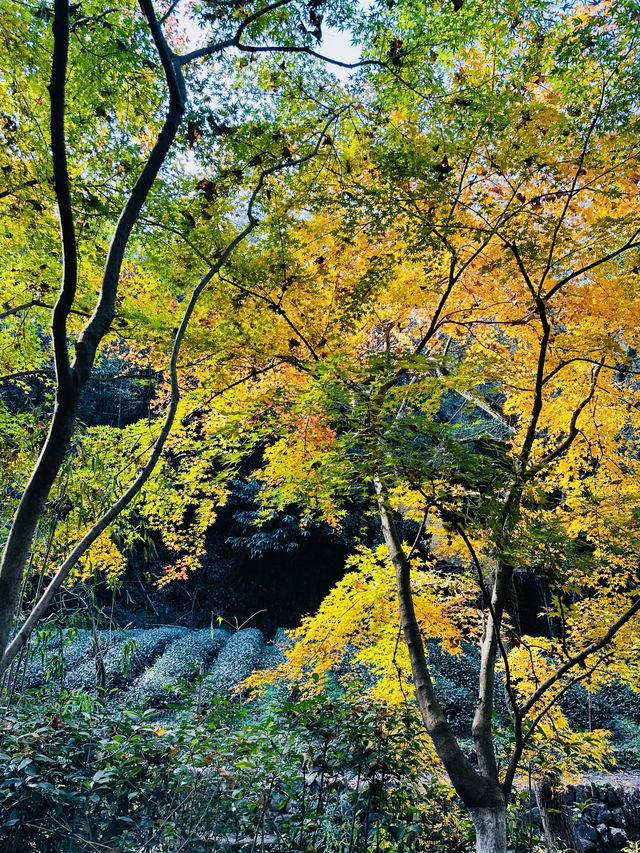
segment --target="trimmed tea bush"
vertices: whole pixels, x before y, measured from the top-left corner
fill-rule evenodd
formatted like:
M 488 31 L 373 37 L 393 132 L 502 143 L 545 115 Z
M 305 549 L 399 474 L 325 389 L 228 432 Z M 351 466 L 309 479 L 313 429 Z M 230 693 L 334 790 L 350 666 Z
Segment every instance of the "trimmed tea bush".
M 226 645 L 219 655 L 209 675 L 205 676 L 202 686 L 202 692 L 205 697 L 218 693 L 223 693 L 238 685 L 242 681 L 253 671 L 261 665 L 262 654 L 264 646 L 264 638 L 261 630 L 250 628 L 237 631 L 231 635 Z
M 144 703 L 157 707 L 165 706 L 182 682 L 193 680 L 197 677 L 201 664 L 207 665 L 226 645 L 229 639 L 229 633 L 221 629 L 201 629 L 193 631 L 173 642 L 156 662 L 140 676 L 129 691 L 128 700 L 135 703 Z
M 63 684 L 67 673 L 75 668 L 89 656 L 92 632 L 86 629 L 78 629 L 73 631 L 57 632 L 51 634 L 47 631 L 43 632 L 36 640 L 30 652 L 30 660 L 27 666 L 24 683 L 25 687 L 39 687 L 49 680 L 59 681 Z M 108 635 L 109 631 L 98 631 L 98 636 Z
M 97 640 L 100 644 L 105 676 L 104 686 L 107 690 L 122 686 L 142 673 L 170 644 L 187 633 L 187 629 L 178 627 L 167 627 L 155 629 L 139 629 L 117 632 L 101 632 Z M 89 644 L 90 659 L 71 670 L 67 675 L 64 685 L 69 689 L 82 688 L 90 690 L 96 687 L 96 651 L 92 639 Z

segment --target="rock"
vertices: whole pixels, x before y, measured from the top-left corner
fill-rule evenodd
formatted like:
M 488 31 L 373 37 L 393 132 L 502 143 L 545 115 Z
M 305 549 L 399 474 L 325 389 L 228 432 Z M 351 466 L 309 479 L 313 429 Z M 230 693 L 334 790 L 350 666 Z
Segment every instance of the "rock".
M 576 831 L 582 840 L 586 840 L 594 843 L 598 843 L 599 837 L 595 828 L 588 823 L 584 819 L 580 818 L 576 822 Z
M 597 853 L 600 849 L 599 838 L 598 834 L 594 828 L 581 818 L 576 823 L 576 833 L 581 843 L 584 853 Z
M 618 806 L 621 804 L 619 799 L 612 786 L 608 784 L 603 787 L 602 792 L 602 796 L 603 802 L 610 806 Z
M 583 803 L 591 799 L 592 794 L 590 786 L 581 784 L 576 786 L 575 791 L 575 801 L 578 802 Z
M 566 789 L 562 793 L 562 803 L 565 805 L 569 805 L 573 804 L 576 800 L 576 786 L 569 784 Z
M 627 822 L 625 828 L 629 827 L 632 828 L 638 828 L 640 825 L 640 815 L 637 810 L 627 805 L 621 807 Z
M 628 821 L 623 809 L 619 806 L 612 809 L 612 822 L 615 826 L 620 827 L 626 829 L 628 826 Z
M 598 824 L 608 824 L 612 820 L 613 816 L 611 811 L 606 805 L 602 804 L 597 804 L 595 812 L 595 822 Z
M 611 827 L 610 832 L 611 843 L 613 847 L 617 849 L 621 849 L 626 846 L 628 839 L 626 832 L 622 828 L 618 827 Z
M 530 811 L 532 823 L 536 826 L 540 828 L 542 827 L 542 820 L 540 810 L 536 805 Z
M 599 837 L 601 842 L 605 847 L 609 846 L 610 840 L 609 831 L 607 825 L 603 823 L 599 823 L 596 828 Z

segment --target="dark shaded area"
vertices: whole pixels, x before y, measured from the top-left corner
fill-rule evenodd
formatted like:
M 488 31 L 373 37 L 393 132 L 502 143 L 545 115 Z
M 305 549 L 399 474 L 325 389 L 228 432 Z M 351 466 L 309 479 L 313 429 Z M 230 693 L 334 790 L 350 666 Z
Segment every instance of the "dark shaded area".
M 245 460 L 226 505 L 219 510 L 217 521 L 207 534 L 206 555 L 202 569 L 161 589 L 156 588 L 164 567 L 177 559 L 156 542 L 156 554 L 145 553 L 141 547 L 131 555 L 127 572 L 115 595 L 102 583 L 95 590 L 98 606 L 113 613 L 120 625 L 144 626 L 169 624 L 199 627 L 225 622 L 234 627 L 244 625 L 260 628 L 269 637 L 279 627 L 296 627 L 304 614 L 314 612 L 334 584 L 344 575 L 345 560 L 361 542 L 371 547 L 381 542 L 379 526 L 374 508 L 363 499 L 351 507 L 339 532 L 318 521 L 302 525 L 299 511 L 291 506 L 266 523 L 257 527 L 259 482 L 256 478 L 262 462 L 260 451 Z M 129 363 L 124 343 L 121 351 L 104 357 L 84 390 L 78 419 L 87 426 L 104 425 L 123 427 L 149 415 L 159 376 Z M 452 476 L 478 478 L 477 465 L 501 463 L 509 446 L 487 431 L 491 421 L 478 425 L 479 410 L 460 411 L 459 402 L 451 394 L 444 399 L 440 415 L 443 423 L 464 423 L 471 413 L 475 438 L 467 441 L 464 454 L 453 465 Z M 548 634 L 550 626 L 541 614 L 545 604 L 545 586 L 532 572 L 518 571 L 515 577 L 523 633 Z M 45 411 L 52 407 L 52 384 L 47 375 L 30 378 L 29 389 L 9 384 L 0 389 L 1 400 L 14 412 L 38 408 Z M 411 543 L 417 534 L 417 524 L 398 518 L 398 529 L 403 540 Z M 411 432 L 409 454 L 430 453 L 430 437 L 424 434 L 422 451 L 414 444 L 419 438 Z M 418 544 L 418 551 L 427 557 L 428 541 Z M 442 570 L 459 571 L 455 566 L 444 566 Z
M 125 356 L 112 354 L 103 359 L 95 368 L 81 396 L 78 411 L 78 421 L 87 426 L 96 426 L 100 425 L 124 427 L 148 416 L 158 380 L 158 374 L 147 369 L 139 369 L 129 364 Z M 9 381 L 0 385 L 0 399 L 11 413 L 39 410 L 45 417 L 52 413 L 54 396 L 53 371 L 52 366 L 41 374 L 23 377 L 18 384 Z
M 295 627 L 304 614 L 315 611 L 326 594 L 344 574 L 346 560 L 364 527 L 370 540 L 375 536 L 374 519 L 367 520 L 361 510 L 356 509 L 346 517 L 343 530 L 337 531 L 322 523 L 311 523 L 301 528 L 299 516 L 293 508 L 282 513 L 260 528 L 251 524 L 257 513 L 254 482 L 237 481 L 226 505 L 220 509 L 216 522 L 208 532 L 203 567 L 182 581 L 175 581 L 160 590 L 154 584 L 162 574 L 162 566 L 173 558 L 159 547 L 156 557 L 150 561 L 140 552 L 133 555 L 121 588 L 116 592 L 114 613 L 121 624 L 147 625 L 156 624 L 178 624 L 193 627 L 222 624 L 257 627 L 270 638 L 278 627 Z M 111 594 L 104 589 L 98 597 L 103 607 L 110 606 Z
M 312 524 L 302 530 L 294 510 L 281 514 L 262 528 L 254 528 L 249 523 L 256 506 L 248 503 L 247 489 L 233 491 L 226 506 L 220 509 L 216 523 L 208 532 L 205 558 L 201 569 L 159 590 L 155 584 L 172 557 L 160 548 L 151 562 L 141 553 L 134 554 L 121 587 L 116 593 L 114 613 L 119 624 L 141 626 L 171 624 L 200 627 L 222 623 L 233 627 L 248 626 L 260 628 L 269 639 L 278 627 L 296 627 L 304 614 L 313 613 L 333 586 L 344 575 L 346 558 L 354 552 L 357 540 L 373 546 L 380 540 L 375 518 L 362 507 L 348 515 L 343 531 L 336 531 L 324 524 Z M 531 573 L 517 572 L 516 583 L 522 627 L 525 633 L 549 635 L 549 624 L 541 613 L 544 606 L 544 585 Z M 103 589 L 97 598 L 104 608 L 111 607 L 113 603 L 109 590 Z M 416 532 L 407 530 L 407 541 Z M 452 573 L 459 570 L 451 565 Z

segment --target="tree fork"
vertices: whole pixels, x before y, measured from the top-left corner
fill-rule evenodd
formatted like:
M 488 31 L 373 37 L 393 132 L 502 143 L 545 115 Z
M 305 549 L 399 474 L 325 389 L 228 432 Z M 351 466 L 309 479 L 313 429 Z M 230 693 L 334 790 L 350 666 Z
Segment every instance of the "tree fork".
M 457 792 L 468 808 L 501 808 L 505 806 L 505 796 L 497 778 L 491 778 L 476 771 L 464 755 L 456 738 L 451 729 L 435 694 L 414 607 L 410 583 L 410 564 L 402 548 L 381 482 L 377 477 L 376 487 L 382 532 L 396 575 L 397 589 L 402 628 L 409 653 L 420 712 L 426 728 Z

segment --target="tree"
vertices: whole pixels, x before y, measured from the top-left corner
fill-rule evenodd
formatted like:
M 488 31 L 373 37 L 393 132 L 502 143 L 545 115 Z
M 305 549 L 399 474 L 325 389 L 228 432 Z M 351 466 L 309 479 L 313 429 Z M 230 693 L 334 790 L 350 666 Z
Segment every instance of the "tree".
M 67 0 L 56 0 L 53 10 L 45 6 L 3 8 L 3 34 L 11 55 L 3 81 L 5 150 L 3 171 L 9 178 L 4 236 L 18 260 L 2 274 L 7 280 L 3 333 L 29 344 L 9 357 L 4 381 L 21 381 L 31 375 L 55 372 L 55 405 L 39 456 L 21 492 L 4 546 L 0 568 L 0 646 L 3 650 L 1 672 L 6 670 L 65 578 L 112 521 L 129 505 L 152 474 L 175 419 L 180 398 L 177 369 L 181 344 L 200 295 L 237 246 L 257 227 L 264 197 L 268 200 L 274 178 L 307 162 L 319 152 L 326 132 L 336 120 L 335 105 L 308 96 L 295 81 L 283 97 L 267 99 L 266 109 L 247 100 L 235 107 L 236 117 L 245 122 L 244 134 L 225 124 L 206 104 L 223 92 L 206 90 L 207 63 L 227 62 L 227 75 L 236 76 L 245 56 L 284 54 L 314 58 L 319 25 L 299 28 L 297 7 L 285 0 L 247 10 L 210 5 L 192 8 L 190 20 L 208 29 L 206 45 L 179 53 L 182 40 L 173 2 L 159 19 L 151 0 L 141 0 L 139 17 L 133 5 L 111 10 L 96 6 L 71 7 Z M 206 201 L 200 214 L 210 223 L 199 238 L 220 243 L 204 274 L 192 290 L 170 346 L 168 405 L 161 428 L 154 427 L 150 452 L 129 487 L 119 489 L 87 530 L 87 517 L 80 518 L 79 540 L 67 551 L 55 575 L 19 633 L 8 646 L 17 602 L 36 532 L 47 513 L 47 501 L 68 456 L 81 395 L 125 297 L 144 288 L 145 234 L 133 233 L 141 224 L 176 230 L 163 220 L 176 214 L 176 207 L 166 210 L 167 199 L 185 191 L 189 180 L 176 171 L 187 150 L 203 140 L 206 120 L 214 141 L 200 145 L 209 155 L 222 153 L 218 179 L 227 183 L 222 196 L 213 181 L 203 177 L 196 187 Z M 289 143 L 276 126 L 290 108 L 291 87 L 296 91 L 297 138 Z M 42 77 L 51 56 L 49 92 L 51 159 L 44 143 Z M 62 281 L 54 306 L 49 299 L 57 264 L 37 263 L 47 251 L 62 262 Z M 187 105 L 187 81 L 195 95 L 186 129 L 186 145 L 175 145 Z M 51 314 L 51 347 L 40 322 L 26 323 L 32 310 Z M 59 216 L 61 252 L 57 249 L 51 219 L 54 202 Z M 161 211 L 157 224 L 141 216 L 144 206 Z M 97 163 L 90 158 L 94 139 L 102 142 L 102 159 Z M 246 213 L 238 228 L 229 222 L 245 203 Z M 258 61 L 261 76 L 274 73 L 269 62 Z M 190 225 L 196 221 L 187 209 L 179 211 Z M 10 486 L 12 503 L 22 472 Z M 22 73 L 35 82 L 23 90 Z M 246 163 L 249 135 L 254 156 Z M 69 354 L 69 337 L 74 336 L 75 356 Z M 219 140 L 233 136 L 233 144 L 219 146 Z M 64 98 L 74 95 L 70 115 Z M 131 86 L 141 93 L 130 104 Z M 338 6 L 331 12 L 339 20 L 344 11 Z M 191 189 L 191 206 L 201 206 Z M 118 329 L 128 324 L 120 313 Z M 193 240 L 186 242 L 202 258 Z M 165 26 L 175 31 L 167 40 Z M 51 522 L 53 538 L 58 521 Z M 165 109 L 163 121 L 156 109 Z
M 341 193 L 354 213 L 351 231 L 322 219 L 302 226 L 298 246 L 323 244 L 319 258 L 299 249 L 287 257 L 287 270 L 299 286 L 286 296 L 301 327 L 295 351 L 310 350 L 300 361 L 301 378 L 283 377 L 271 397 L 273 442 L 263 470 L 265 508 L 295 501 L 337 523 L 352 484 L 375 495 L 384 541 L 395 575 L 399 610 L 418 705 L 441 762 L 475 822 L 478 851 L 506 850 L 506 804 L 519 762 L 541 728 L 546 737 L 558 723 L 557 699 L 577 680 L 606 678 L 616 639 L 623 650 L 638 614 L 636 407 L 638 197 L 636 168 L 634 15 L 625 9 L 611 19 L 602 5 L 552 20 L 518 21 L 518 34 L 494 47 L 496 35 L 459 53 L 445 71 L 451 88 L 434 107 L 428 87 L 417 91 L 419 73 L 402 83 L 395 112 L 390 110 L 387 89 L 372 98 L 390 119 L 371 146 L 360 143 L 324 203 Z M 433 573 L 412 580 L 412 560 L 396 529 L 397 513 L 415 518 L 421 529 L 450 538 L 449 552 L 465 553 L 483 605 L 477 706 L 470 711 L 476 761 L 470 763 L 452 732 L 434 689 L 423 638 L 436 635 L 449 644 L 463 637 L 469 600 L 439 595 L 440 614 L 434 617 Z M 361 575 L 332 595 L 326 608 L 302 627 L 302 649 L 292 652 L 289 672 L 304 674 L 303 660 L 318 659 L 316 677 L 357 635 L 355 628 L 372 632 L 388 617 L 385 585 L 366 559 Z M 555 590 L 551 614 L 561 625 L 557 639 L 521 637 L 513 589 L 513 573 L 520 563 L 536 566 Z M 492 729 L 496 667 L 501 661 L 513 727 L 513 742 L 500 771 Z M 456 395 L 483 425 L 472 435 L 464 421 L 442 422 L 442 395 Z M 362 656 L 392 675 L 397 661 L 387 624 L 374 651 Z M 490 85 L 486 82 L 486 55 L 495 56 Z M 412 62 L 424 73 L 417 47 Z
M 128 309 L 137 322 L 166 295 L 178 302 L 196 259 L 208 265 L 194 298 L 216 281 L 197 307 L 198 327 L 185 336 L 184 320 L 173 350 L 169 417 L 132 492 L 114 481 L 115 503 L 71 552 L 56 576 L 60 583 L 82 552 L 150 476 L 173 419 L 181 422 L 138 510 L 150 526 L 184 527 L 189 505 L 196 507 L 189 560 L 195 562 L 225 476 L 245 451 L 263 445 L 263 511 L 293 503 L 337 526 L 354 491 L 373 503 L 394 575 L 406 651 L 421 715 L 450 779 L 475 819 L 478 851 L 506 849 L 506 804 L 520 759 L 551 720 L 568 746 L 576 741 L 556 713 L 557 698 L 575 680 L 600 678 L 610 643 L 628 641 L 640 603 L 635 597 L 637 542 L 636 364 L 638 216 L 635 19 L 632 9 L 601 4 L 562 11 L 544 6 L 461 4 L 439 8 L 392 2 L 373 9 L 353 25 L 365 51 L 356 96 L 346 100 L 312 69 L 306 77 L 277 63 L 260 66 L 255 93 L 288 94 L 259 120 L 255 96 L 239 105 L 239 127 L 224 113 L 213 120 L 213 145 L 206 142 L 199 112 L 187 121 L 188 157 L 222 151 L 225 165 L 174 206 L 180 177 L 154 175 L 158 192 L 147 217 L 134 210 L 143 238 L 154 224 L 167 240 L 130 242 L 129 267 L 117 266 L 117 279 L 135 282 Z M 278 1 L 240 19 L 208 5 L 205 17 L 232 34 L 184 56 L 184 66 L 234 46 L 242 55 L 232 71 L 250 78 L 256 53 L 313 54 L 314 33 L 299 33 L 296 6 Z M 435 694 L 422 637 L 434 635 L 452 650 L 471 626 L 480 646 L 478 704 L 470 713 L 476 760 L 465 757 Z M 358 627 L 379 630 L 381 640 L 368 657 L 383 675 L 403 667 L 386 601 L 389 563 L 366 558 L 354 593 L 371 595 Z M 538 568 L 555 590 L 552 615 L 562 627 L 557 639 L 521 637 L 513 588 L 513 572 L 519 563 Z M 19 509 L 5 551 L 13 599 L 42 508 L 65 453 L 56 445 L 57 462 L 35 478 L 40 503 L 25 499 L 32 521 L 22 524 Z M 502 666 L 513 723 L 513 743 L 500 772 L 491 728 L 497 666 Z M 147 18 L 159 56 L 171 89 L 170 116 L 181 96 L 179 68 L 149 7 Z M 231 223 L 243 194 L 265 210 L 261 233 L 240 249 L 239 238 L 258 223 L 251 207 L 244 231 Z M 65 284 L 54 337 L 58 375 L 68 378 L 65 325 L 71 306 Z M 284 183 L 280 198 L 271 198 L 273 174 L 314 154 L 322 181 L 310 170 Z M 69 379 L 58 394 L 58 420 L 70 434 L 78 389 Z M 188 346 L 187 389 L 178 408 L 177 354 L 183 335 Z M 157 306 L 149 345 L 158 350 L 171 325 Z M 93 432 L 85 445 L 116 463 L 121 451 Z M 402 514 L 417 524 L 416 549 L 405 547 L 396 522 Z M 139 455 L 144 432 L 140 424 L 128 432 L 123 453 Z M 453 555 L 465 563 L 454 576 L 440 570 L 435 558 Z M 416 555 L 428 558 L 422 538 L 430 534 L 434 566 L 413 572 Z M 293 136 L 277 126 L 281 108 L 292 125 L 306 130 Z M 271 27 L 283 27 L 287 38 L 274 49 Z M 210 472 L 219 477 L 211 490 L 202 482 Z M 178 272 L 163 281 L 172 255 Z M 446 414 L 455 399 L 463 415 Z M 257 43 L 248 48 L 242 39 L 254 33 Z M 54 45 L 60 61 L 64 32 Z M 206 85 L 194 71 L 193 89 Z

